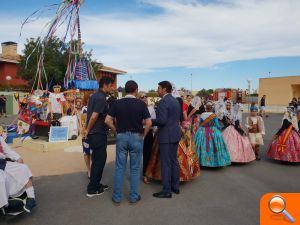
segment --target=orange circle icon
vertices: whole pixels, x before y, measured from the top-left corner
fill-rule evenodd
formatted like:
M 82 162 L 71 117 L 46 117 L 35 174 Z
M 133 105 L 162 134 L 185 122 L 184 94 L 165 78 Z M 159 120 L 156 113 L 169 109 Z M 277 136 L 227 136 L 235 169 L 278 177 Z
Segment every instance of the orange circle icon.
M 285 209 L 286 205 L 285 200 L 280 196 L 277 195 L 273 196 L 269 203 L 269 208 L 272 212 L 277 214 L 278 213 L 282 213 Z

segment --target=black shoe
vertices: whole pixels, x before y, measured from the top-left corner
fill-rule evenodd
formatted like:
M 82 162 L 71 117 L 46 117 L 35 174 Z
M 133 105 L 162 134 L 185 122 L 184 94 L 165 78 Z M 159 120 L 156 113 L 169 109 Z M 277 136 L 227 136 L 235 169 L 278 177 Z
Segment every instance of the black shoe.
M 258 161 L 261 160 L 260 156 L 256 156 L 256 160 Z
M 110 186 L 101 184 L 102 187 L 104 191 L 108 190 L 110 188 L 108 187 Z
M 172 189 L 172 192 L 178 195 L 180 194 L 180 190 L 178 189 L 179 190 Z
M 131 201 L 129 201 L 131 205 L 135 205 L 136 204 L 140 201 L 141 201 L 141 196 L 139 195 L 137 199 L 134 201 L 129 200 Z
M 32 209 L 36 206 L 36 202 L 34 198 L 27 198 L 26 201 L 26 205 L 25 203 L 24 209 L 27 213 L 31 213 Z
M 35 135 L 30 135 L 30 137 L 34 140 L 38 139 L 40 137 Z
M 86 195 L 88 198 L 92 198 L 93 197 L 102 195 L 104 193 L 104 189 L 102 188 L 100 188 L 100 190 L 92 192 L 88 191 Z
M 155 193 L 154 192 L 153 197 L 160 198 L 172 198 L 172 194 L 171 193 L 167 193 L 162 191 L 161 192 Z
M 24 212 L 24 203 L 22 199 L 15 198 L 17 199 L 9 199 L 8 202 L 8 206 L 3 208 L 2 211 L 4 215 L 12 216 L 16 216 Z

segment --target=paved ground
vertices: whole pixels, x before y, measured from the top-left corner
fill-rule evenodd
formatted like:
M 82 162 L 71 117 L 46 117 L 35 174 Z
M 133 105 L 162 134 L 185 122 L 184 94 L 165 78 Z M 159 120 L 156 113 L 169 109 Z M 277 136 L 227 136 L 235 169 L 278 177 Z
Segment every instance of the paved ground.
M 254 225 L 259 224 L 259 201 L 263 194 L 269 192 L 300 192 L 300 165 L 279 163 L 266 159 L 265 155 L 266 147 L 262 153 L 263 160 L 246 165 L 235 165 L 222 169 L 203 169 L 200 177 L 192 182 L 186 183 L 181 186 L 182 193 L 169 200 L 154 199 L 151 194 L 161 189 L 160 183 L 153 183 L 149 185 L 141 185 L 142 202 L 135 206 L 130 206 L 125 199 L 120 207 L 114 207 L 110 200 L 112 194 L 110 189 L 104 195 L 94 199 L 88 199 L 84 196 L 86 185 L 88 181 L 84 172 L 77 172 L 63 175 L 38 177 L 35 182 L 38 202 L 38 206 L 32 215 L 24 215 L 14 219 L 0 218 L 0 224 L 45 225 L 75 225 L 79 224 L 128 225 L 157 225 L 161 224 L 180 225 L 184 224 L 215 225 Z M 266 144 L 270 142 L 271 136 L 278 127 L 281 121 L 281 116 L 273 115 L 266 120 L 267 133 Z M 106 167 L 104 175 L 104 182 L 112 187 L 114 166 L 111 160 Z M 54 161 L 54 157 L 48 157 L 52 159 L 44 165 L 57 163 L 58 169 L 63 162 L 62 160 Z M 125 182 L 125 197 L 128 193 L 128 176 Z M 114 155 L 112 148 L 109 154 Z M 73 163 L 78 163 L 76 158 Z

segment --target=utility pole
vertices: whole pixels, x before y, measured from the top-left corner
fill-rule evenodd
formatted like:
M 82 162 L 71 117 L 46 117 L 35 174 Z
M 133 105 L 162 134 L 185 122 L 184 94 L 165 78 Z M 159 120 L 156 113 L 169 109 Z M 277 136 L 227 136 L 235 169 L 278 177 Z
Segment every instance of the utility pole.
M 250 104 L 252 103 L 250 103 L 252 99 L 250 96 L 251 96 L 251 80 L 249 79 L 247 80 L 248 86 L 248 109 L 250 112 Z
M 193 74 L 191 73 L 190 77 L 191 75 L 191 96 L 193 92 Z

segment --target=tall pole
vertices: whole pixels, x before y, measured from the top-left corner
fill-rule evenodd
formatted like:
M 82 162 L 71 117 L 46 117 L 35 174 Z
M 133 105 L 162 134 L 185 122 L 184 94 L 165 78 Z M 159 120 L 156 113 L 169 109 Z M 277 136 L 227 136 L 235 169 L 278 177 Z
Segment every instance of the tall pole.
M 269 78 L 271 78 L 271 72 L 267 72 L 269 73 Z
M 193 92 L 193 74 L 191 72 L 191 95 Z
M 78 1 L 77 6 L 77 18 L 78 34 L 78 41 L 77 45 L 79 53 L 79 56 L 81 59 L 82 55 L 82 43 L 81 34 L 80 23 L 79 12 L 79 8 L 80 6 Z
M 248 98 L 248 109 L 250 112 L 250 104 L 252 103 L 250 103 L 252 99 L 250 96 L 251 96 L 251 80 L 249 79 L 247 80 L 248 84 L 248 93 L 249 97 Z

